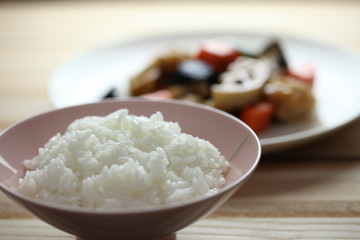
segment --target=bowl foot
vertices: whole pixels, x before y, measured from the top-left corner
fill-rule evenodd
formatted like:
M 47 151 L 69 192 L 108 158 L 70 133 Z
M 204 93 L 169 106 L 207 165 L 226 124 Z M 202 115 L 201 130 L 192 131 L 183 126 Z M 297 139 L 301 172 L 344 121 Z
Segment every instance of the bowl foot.
M 160 237 L 146 237 L 146 240 L 176 240 L 176 233 L 171 233 L 171 234 Z M 144 240 L 144 238 L 111 238 L 111 240 Z M 76 240 L 101 240 L 99 239 L 92 239 L 88 238 L 76 237 Z M 100 239 L 103 240 L 103 238 Z

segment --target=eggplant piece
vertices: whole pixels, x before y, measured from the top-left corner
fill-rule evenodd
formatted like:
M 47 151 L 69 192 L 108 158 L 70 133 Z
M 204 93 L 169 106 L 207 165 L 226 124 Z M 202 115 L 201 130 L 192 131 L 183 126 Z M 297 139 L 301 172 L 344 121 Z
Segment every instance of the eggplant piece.
M 220 75 L 220 84 L 215 84 L 211 86 L 211 91 L 214 107 L 230 112 L 234 110 L 238 110 L 261 99 L 262 95 L 262 89 L 265 84 L 271 77 L 271 68 L 269 64 L 266 60 L 242 56 L 237 59 L 231 64 L 229 66 L 227 71 Z
M 273 41 L 268 44 L 258 58 L 267 60 L 271 64 L 274 77 L 276 75 L 278 75 L 284 73 L 288 67 L 288 64 L 283 51 L 278 41 Z
M 106 99 L 113 98 L 117 97 L 116 91 L 117 93 L 116 88 L 111 88 L 107 93 L 104 97 L 103 95 L 103 99 Z
M 209 64 L 204 61 L 196 59 L 190 59 L 188 60 L 180 61 L 177 65 L 174 73 L 169 82 L 169 85 L 176 84 L 190 83 L 197 82 L 204 82 L 210 85 L 217 81 L 217 76 L 214 68 Z
M 210 96 L 210 86 L 217 81 L 217 75 L 214 68 L 209 64 L 201 60 L 195 59 L 191 59 L 187 60 L 183 60 L 178 63 L 174 72 L 166 81 L 166 84 L 170 90 L 176 92 L 174 95 L 177 98 L 182 98 L 188 94 L 193 94 L 197 95 L 203 99 L 208 99 Z

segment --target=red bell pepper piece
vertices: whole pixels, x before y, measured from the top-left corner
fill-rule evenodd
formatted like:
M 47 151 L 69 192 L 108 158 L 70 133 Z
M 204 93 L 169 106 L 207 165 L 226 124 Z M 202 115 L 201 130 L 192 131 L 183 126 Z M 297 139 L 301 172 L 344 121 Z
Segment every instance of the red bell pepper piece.
M 314 66 L 310 64 L 308 64 L 304 65 L 295 67 L 289 68 L 285 74 L 286 75 L 302 81 L 307 84 L 311 87 L 313 86 L 315 77 L 315 70 Z
M 259 102 L 244 108 L 239 114 L 239 118 L 251 128 L 255 133 L 259 133 L 267 129 L 270 124 L 274 114 L 274 106 L 272 103 L 268 102 Z
M 201 46 L 197 55 L 196 54 L 196 58 L 204 61 L 210 64 L 216 71 L 216 72 L 220 73 L 226 70 L 227 66 L 238 57 L 241 55 L 231 44 L 222 39 L 213 39 L 206 42 Z
M 142 95 L 143 98 L 157 100 L 163 100 L 174 99 L 174 97 L 172 93 L 168 90 L 166 89 L 162 89 L 164 90 L 159 90 L 154 92 Z

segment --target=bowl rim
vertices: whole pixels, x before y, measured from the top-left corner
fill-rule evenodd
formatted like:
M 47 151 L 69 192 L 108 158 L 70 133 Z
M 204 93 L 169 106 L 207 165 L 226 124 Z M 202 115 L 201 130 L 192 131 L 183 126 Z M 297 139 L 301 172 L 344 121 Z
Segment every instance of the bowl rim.
M 133 207 L 129 208 L 89 208 L 77 206 L 66 205 L 62 205 L 41 200 L 21 194 L 11 187 L 7 188 L 0 184 L 0 189 L 11 197 L 12 196 L 28 203 L 60 211 L 71 212 L 75 212 L 83 214 L 95 214 L 100 215 L 104 214 L 109 215 L 118 215 L 137 214 L 150 213 L 184 207 L 207 200 L 237 187 L 237 185 L 247 179 L 252 174 L 259 163 L 261 156 L 262 150 L 259 138 L 253 130 L 246 124 L 238 118 L 226 112 L 207 105 L 181 100 L 159 100 L 147 99 L 136 97 L 130 97 L 122 99 L 111 99 L 98 102 L 88 103 L 70 106 L 62 108 L 47 111 L 31 116 L 11 125 L 2 131 L 0 133 L 0 138 L 12 129 L 24 123 L 43 116 L 49 114 L 56 112 L 65 111 L 72 109 L 87 107 L 93 105 L 117 103 L 144 102 L 154 104 L 163 104 L 180 105 L 193 108 L 199 108 L 216 113 L 237 122 L 248 131 L 248 133 L 240 144 L 238 148 L 234 153 L 233 157 L 238 153 L 241 147 L 247 140 L 250 135 L 254 138 L 257 146 L 256 158 L 254 162 L 247 172 L 243 173 L 237 180 L 220 188 L 218 192 L 212 194 L 196 197 L 196 198 L 162 205 Z M 5 179 L 0 179 L 0 181 L 6 184 Z

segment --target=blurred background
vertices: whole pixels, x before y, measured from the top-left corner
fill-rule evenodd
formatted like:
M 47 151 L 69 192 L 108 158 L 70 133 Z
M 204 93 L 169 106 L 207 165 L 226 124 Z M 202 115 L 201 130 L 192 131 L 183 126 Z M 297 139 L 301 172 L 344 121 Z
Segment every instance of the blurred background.
M 28 116 L 51 108 L 47 95 L 47 82 L 54 70 L 62 63 L 76 54 L 111 42 L 169 33 L 220 31 L 231 31 L 282 34 L 324 41 L 348 47 L 356 50 L 360 49 L 360 30 L 358 26 L 360 22 L 360 4 L 356 1 L 331 1 L 259 0 L 253 1 L 239 0 L 210 1 L 204 0 L 181 1 L 169 0 L 148 1 L 144 0 L 130 1 L 97 1 L 0 1 L 0 114 L 2 118 L 0 124 L 0 130 L 16 121 Z

